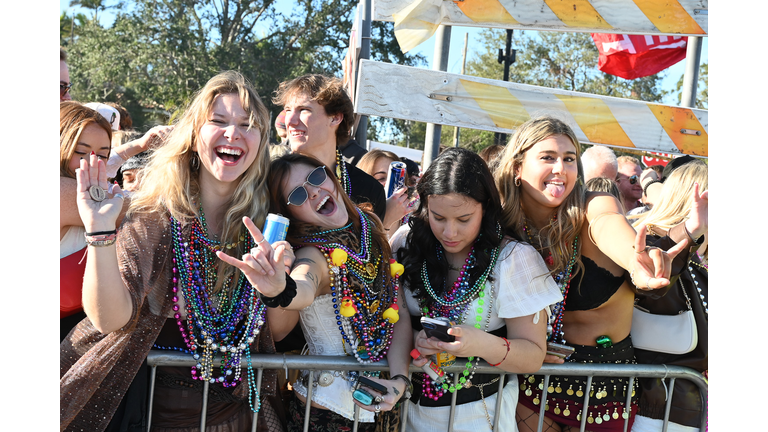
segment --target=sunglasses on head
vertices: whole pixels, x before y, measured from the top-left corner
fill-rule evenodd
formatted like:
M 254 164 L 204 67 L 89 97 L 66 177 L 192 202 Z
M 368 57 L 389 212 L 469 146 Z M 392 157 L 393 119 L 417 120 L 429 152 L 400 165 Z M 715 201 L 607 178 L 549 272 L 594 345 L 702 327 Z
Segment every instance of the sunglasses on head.
M 321 186 L 328 178 L 325 166 L 321 166 L 314 169 L 309 173 L 305 182 L 301 185 L 294 188 L 288 196 L 288 200 L 287 204 L 290 205 L 300 206 L 304 204 L 308 198 L 308 192 L 305 187 L 306 184 L 316 187 Z
M 60 82 L 60 96 L 62 97 L 67 94 L 73 85 L 72 83 L 68 83 Z

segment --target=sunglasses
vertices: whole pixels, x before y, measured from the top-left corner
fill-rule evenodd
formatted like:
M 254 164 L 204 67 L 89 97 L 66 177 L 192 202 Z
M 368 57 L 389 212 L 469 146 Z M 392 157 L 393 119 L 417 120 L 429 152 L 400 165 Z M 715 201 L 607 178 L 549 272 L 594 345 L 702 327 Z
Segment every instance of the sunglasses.
M 306 184 L 316 187 L 320 186 L 327 180 L 328 176 L 324 166 L 313 169 L 309 174 L 305 182 L 301 185 L 294 188 L 288 196 L 288 200 L 287 204 L 290 205 L 300 206 L 304 204 L 308 198 L 308 192 L 305 187 Z
M 639 176 L 638 175 L 634 175 L 630 177 L 629 176 L 628 180 L 631 185 L 632 185 L 636 184 L 639 180 Z M 617 177 L 617 181 L 621 180 L 621 178 L 619 177 Z
M 60 82 L 60 96 L 62 97 L 67 94 L 73 85 L 73 83 L 68 83 Z

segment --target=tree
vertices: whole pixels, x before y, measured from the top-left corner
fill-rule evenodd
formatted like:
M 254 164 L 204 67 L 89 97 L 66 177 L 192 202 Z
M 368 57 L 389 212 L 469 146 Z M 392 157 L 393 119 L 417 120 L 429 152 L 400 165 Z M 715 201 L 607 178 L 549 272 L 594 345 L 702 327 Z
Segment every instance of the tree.
M 271 102 L 271 95 L 280 82 L 306 73 L 341 74 L 341 64 L 349 42 L 352 13 L 358 2 L 348 0 L 297 0 L 289 12 L 278 12 L 275 0 L 135 0 L 126 3 L 120 8 L 112 25 L 106 28 L 91 20 L 79 29 L 74 44 L 68 48 L 73 83 L 73 99 L 84 101 L 114 101 L 126 107 L 134 118 L 134 124 L 143 129 L 157 122 L 167 122 L 169 115 L 184 107 L 188 100 L 214 75 L 222 70 L 238 70 L 251 81 L 274 116 L 279 111 Z M 397 47 L 390 27 L 374 25 L 372 40 L 374 57 L 378 60 L 411 64 L 419 58 L 402 54 Z
M 704 109 L 708 109 L 708 63 L 704 63 L 700 65 L 697 86 L 697 92 L 695 106 L 697 108 Z M 684 81 L 684 75 L 682 75 L 678 81 L 676 86 L 676 90 L 678 93 L 678 104 L 682 104 L 682 88 Z

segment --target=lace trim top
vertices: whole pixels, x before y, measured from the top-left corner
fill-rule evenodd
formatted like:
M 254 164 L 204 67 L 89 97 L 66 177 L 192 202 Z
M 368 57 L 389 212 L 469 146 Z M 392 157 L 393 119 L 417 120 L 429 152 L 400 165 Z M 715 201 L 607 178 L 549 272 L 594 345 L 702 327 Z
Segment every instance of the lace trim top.
M 572 280 L 565 306 L 565 311 L 572 311 L 589 310 L 594 309 L 600 306 L 610 299 L 618 290 L 624 281 L 624 275 L 615 276 L 606 269 L 599 267 L 594 261 L 583 255 L 581 257 L 584 268 L 583 279 L 581 271 L 577 271 Z

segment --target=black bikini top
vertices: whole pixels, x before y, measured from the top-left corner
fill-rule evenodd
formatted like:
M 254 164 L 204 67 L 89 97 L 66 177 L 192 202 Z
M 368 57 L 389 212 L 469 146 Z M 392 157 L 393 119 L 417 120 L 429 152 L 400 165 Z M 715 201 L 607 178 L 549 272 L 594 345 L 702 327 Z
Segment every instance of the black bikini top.
M 623 275 L 617 277 L 607 270 L 599 266 L 592 260 L 582 255 L 581 258 L 584 268 L 584 275 L 582 279 L 581 271 L 577 271 L 571 280 L 571 284 L 569 288 L 565 305 L 565 310 L 570 311 L 589 310 L 594 309 L 605 303 L 612 295 L 616 293 L 624 281 Z

